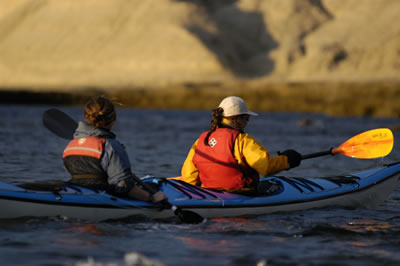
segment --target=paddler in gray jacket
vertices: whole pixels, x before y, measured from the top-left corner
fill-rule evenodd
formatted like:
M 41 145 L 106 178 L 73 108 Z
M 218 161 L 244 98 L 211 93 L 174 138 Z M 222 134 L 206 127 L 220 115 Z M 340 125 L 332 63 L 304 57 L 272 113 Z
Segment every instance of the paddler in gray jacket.
M 135 199 L 157 203 L 167 198 L 163 192 L 157 192 L 153 194 L 141 188 L 139 179 L 131 170 L 130 161 L 123 145 L 116 140 L 116 136 L 111 131 L 116 120 L 116 114 L 115 109 L 111 101 L 104 97 L 101 96 L 97 97 L 93 97 L 87 104 L 84 111 L 84 117 L 85 121 L 80 122 L 74 134 L 74 138 L 66 147 L 63 154 L 64 166 L 73 178 L 69 182 L 71 183 L 96 189 L 104 189 L 111 193 L 122 196 L 127 196 Z

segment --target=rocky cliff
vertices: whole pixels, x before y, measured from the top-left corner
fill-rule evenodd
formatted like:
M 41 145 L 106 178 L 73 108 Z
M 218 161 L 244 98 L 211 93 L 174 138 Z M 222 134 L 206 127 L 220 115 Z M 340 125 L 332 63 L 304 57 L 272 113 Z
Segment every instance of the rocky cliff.
M 400 79 L 400 25 L 397 21 L 400 10 L 400 1 L 394 0 L 185 0 L 1 0 L 0 5 L 0 87 L 4 89 L 64 90 L 94 88 L 110 91 L 143 88 L 215 88 L 222 90 L 240 85 L 246 87 L 248 81 L 253 86 L 266 87 L 272 83 L 330 83 L 389 82 L 392 90 L 397 90 Z

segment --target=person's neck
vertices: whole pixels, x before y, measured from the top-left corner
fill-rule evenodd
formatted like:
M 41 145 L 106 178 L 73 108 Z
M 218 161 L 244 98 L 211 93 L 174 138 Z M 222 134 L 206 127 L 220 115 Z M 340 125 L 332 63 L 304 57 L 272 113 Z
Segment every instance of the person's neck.
M 237 127 L 237 126 L 232 120 L 225 118 L 224 117 L 222 121 L 221 122 L 221 123 L 223 126 L 237 130 L 241 132 L 243 132 L 243 129 Z
M 234 128 L 235 128 L 235 125 L 232 120 L 225 118 L 223 118 L 221 122 L 221 124 L 222 124 L 229 127 Z

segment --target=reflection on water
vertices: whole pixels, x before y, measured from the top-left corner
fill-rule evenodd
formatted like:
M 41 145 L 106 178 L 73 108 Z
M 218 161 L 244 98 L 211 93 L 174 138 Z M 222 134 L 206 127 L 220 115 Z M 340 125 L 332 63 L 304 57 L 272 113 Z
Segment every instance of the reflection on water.
M 385 233 L 391 230 L 392 229 L 392 225 L 390 223 L 371 220 L 365 219 L 362 220 L 349 222 L 348 222 L 346 226 L 344 227 L 345 229 L 360 233 L 375 232 L 380 232 Z
M 255 265 L 262 262 L 269 265 L 340 265 L 397 265 L 400 261 L 400 219 L 398 214 L 400 192 L 398 188 L 387 201 L 373 210 L 357 209 L 335 209 L 311 210 L 286 214 L 272 214 L 258 217 L 216 218 L 199 225 L 178 224 L 174 222 L 158 222 L 140 219 L 133 219 L 94 224 L 66 219 L 20 219 L 9 221 L 0 221 L 0 261 L 6 265 L 63 265 L 87 262 L 90 256 L 97 262 L 125 265 L 124 254 L 138 254 L 166 265 Z M 209 127 L 210 112 L 119 109 L 115 132 L 122 143 L 126 146 L 134 171 L 141 176 L 149 174 L 163 177 L 178 176 L 183 162 L 190 147 L 200 133 Z M 8 182 L 23 182 L 37 180 L 66 180 L 68 176 L 63 168 L 61 155 L 67 141 L 55 136 L 43 127 L 41 117 L 47 106 L 0 106 L 2 117 L 0 124 L 0 180 Z M 305 154 L 323 151 L 339 145 L 356 134 L 374 128 L 391 127 L 400 123 L 395 119 L 349 118 L 326 117 L 321 115 L 303 114 L 261 113 L 261 115 L 250 120 L 247 131 L 267 147 L 272 154 L 291 148 Z M 339 155 L 322 157 L 303 161 L 300 167 L 280 173 L 286 175 L 310 177 L 336 175 L 400 160 L 399 137 L 396 130 L 394 151 L 387 158 L 372 160 L 358 160 Z M 78 121 L 81 115 L 81 108 L 71 107 L 60 108 Z
M 229 241 L 222 239 L 210 239 L 212 240 L 199 238 L 189 237 L 178 237 L 177 239 L 181 240 L 185 246 L 190 248 L 193 249 L 204 252 L 212 252 L 216 250 L 218 250 L 221 252 L 227 252 L 232 251 L 232 249 L 239 246 L 239 244 L 234 241 Z
M 71 230 L 75 232 L 82 233 L 87 233 L 93 235 L 102 236 L 105 234 L 104 231 L 99 228 L 98 227 L 96 224 L 83 224 L 78 223 L 78 224 L 71 226 Z

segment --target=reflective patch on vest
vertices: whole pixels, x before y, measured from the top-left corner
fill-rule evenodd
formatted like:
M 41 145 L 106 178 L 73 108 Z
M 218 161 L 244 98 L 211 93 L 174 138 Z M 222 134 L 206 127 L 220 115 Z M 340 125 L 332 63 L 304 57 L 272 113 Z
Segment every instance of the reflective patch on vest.
M 63 154 L 63 158 L 66 158 L 68 156 L 87 156 L 94 157 L 98 159 L 100 159 L 102 155 L 103 151 L 103 147 L 105 142 L 105 138 L 97 137 L 92 136 L 94 137 L 90 137 L 75 139 L 70 142 L 65 149 Z
M 217 143 L 216 139 L 214 138 L 211 139 L 211 141 L 210 139 L 208 143 L 210 147 L 214 147 Z
M 102 153 L 102 151 L 97 150 L 97 149 L 85 147 L 69 147 L 64 150 L 64 152 L 72 151 L 73 150 L 77 150 L 84 151 L 93 152 L 99 155 L 103 154 Z

